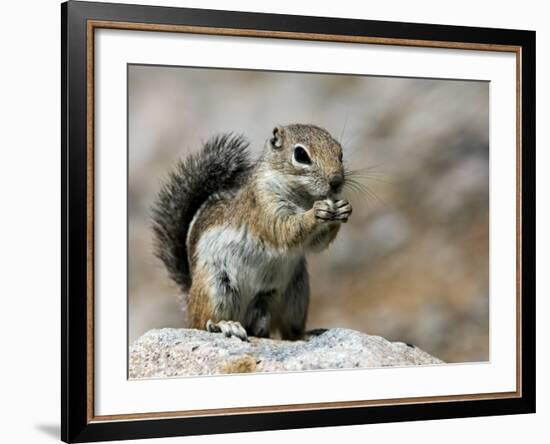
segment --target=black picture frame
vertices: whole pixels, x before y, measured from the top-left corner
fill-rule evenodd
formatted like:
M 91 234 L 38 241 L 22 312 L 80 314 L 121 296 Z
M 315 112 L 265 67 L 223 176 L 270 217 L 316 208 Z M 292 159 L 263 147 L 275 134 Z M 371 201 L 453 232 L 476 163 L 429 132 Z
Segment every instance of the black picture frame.
M 535 75 L 535 31 L 530 31 L 314 17 L 116 4 L 70 1 L 61 5 L 62 166 L 61 184 L 62 188 L 62 289 L 61 338 L 62 342 L 61 383 L 61 439 L 66 442 L 82 442 L 299 428 L 528 413 L 535 412 Z M 89 288 L 89 182 L 88 178 L 89 162 L 87 151 L 90 135 L 88 131 L 87 79 L 90 74 L 87 63 L 87 41 L 89 20 L 237 29 L 339 36 L 367 36 L 373 38 L 451 43 L 456 42 L 489 45 L 510 45 L 520 48 L 521 60 L 521 163 L 521 257 L 520 306 L 521 395 L 509 398 L 469 400 L 314 409 L 291 411 L 237 413 L 225 415 L 97 421 L 90 415 L 89 376 L 93 369 L 88 358 L 90 336 L 93 332 L 88 296 Z

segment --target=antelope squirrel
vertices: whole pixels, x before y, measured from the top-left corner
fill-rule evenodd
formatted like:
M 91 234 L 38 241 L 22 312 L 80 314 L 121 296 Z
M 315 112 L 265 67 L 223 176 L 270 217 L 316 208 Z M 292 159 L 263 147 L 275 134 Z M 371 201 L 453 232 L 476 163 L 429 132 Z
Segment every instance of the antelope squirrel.
M 350 203 L 337 198 L 345 183 L 342 146 L 324 129 L 313 125 L 293 124 L 286 126 L 276 126 L 266 143 L 261 157 L 254 163 L 249 159 L 248 142 L 242 137 L 228 134 L 215 137 L 207 142 L 199 153 L 179 162 L 160 191 L 152 212 L 157 255 L 164 263 L 171 277 L 187 295 L 188 326 L 247 340 L 248 336 L 265 337 L 278 330 L 283 339 L 295 340 L 304 336 L 309 299 L 309 283 L 305 257 L 307 253 L 323 250 L 334 240 L 342 223 L 347 222 L 352 210 Z

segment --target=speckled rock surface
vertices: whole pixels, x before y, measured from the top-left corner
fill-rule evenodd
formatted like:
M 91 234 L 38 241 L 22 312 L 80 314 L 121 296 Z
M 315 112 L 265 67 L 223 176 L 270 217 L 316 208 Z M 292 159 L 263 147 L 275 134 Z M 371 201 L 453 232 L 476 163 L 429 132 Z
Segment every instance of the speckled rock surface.
M 380 336 L 372 336 L 352 330 L 339 328 L 329 330 L 318 336 L 313 336 L 309 340 L 292 342 L 272 339 L 250 338 L 250 342 L 243 342 L 236 338 L 227 338 L 222 334 L 190 329 L 170 329 L 150 330 L 133 343 L 130 348 L 129 361 L 129 378 L 150 378 L 237 373 L 311 370 L 440 364 L 444 362 L 415 347 L 399 342 L 390 342 Z

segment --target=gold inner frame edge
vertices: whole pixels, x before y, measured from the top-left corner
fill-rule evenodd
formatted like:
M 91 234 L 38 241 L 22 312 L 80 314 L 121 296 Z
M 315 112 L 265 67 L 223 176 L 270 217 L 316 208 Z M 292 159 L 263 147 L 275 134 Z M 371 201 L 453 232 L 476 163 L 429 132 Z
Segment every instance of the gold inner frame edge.
M 521 192 L 522 110 L 521 105 L 522 79 L 521 75 L 522 59 L 522 46 L 464 42 L 457 42 L 341 35 L 210 27 L 179 25 L 172 25 L 99 20 L 87 20 L 87 71 L 87 129 L 87 155 L 87 314 L 87 423 L 170 418 L 186 418 L 190 417 L 301 411 L 412 404 L 517 398 L 522 396 L 521 378 L 522 374 L 521 321 L 521 228 L 522 224 L 521 203 Z M 430 48 L 455 49 L 515 53 L 516 59 L 516 313 L 516 392 L 483 393 L 445 396 L 432 396 L 356 401 L 347 401 L 316 403 L 224 408 L 162 412 L 151 412 L 95 416 L 94 410 L 94 154 L 94 30 L 99 28 L 140 31 L 189 33 L 193 34 L 282 39 L 385 45 Z

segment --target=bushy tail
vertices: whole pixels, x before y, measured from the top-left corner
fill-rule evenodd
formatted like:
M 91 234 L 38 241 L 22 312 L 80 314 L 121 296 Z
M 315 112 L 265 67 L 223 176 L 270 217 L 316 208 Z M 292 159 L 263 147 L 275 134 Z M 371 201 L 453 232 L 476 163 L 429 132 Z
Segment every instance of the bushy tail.
M 212 193 L 233 189 L 242 185 L 248 176 L 252 167 L 247 150 L 249 144 L 243 137 L 230 134 L 224 134 L 210 139 L 198 153 L 178 162 L 160 191 L 152 209 L 153 229 L 155 237 L 155 254 L 163 261 L 171 277 L 185 292 L 191 287 L 191 277 L 187 254 L 186 243 L 187 233 L 193 217 L 199 208 Z

